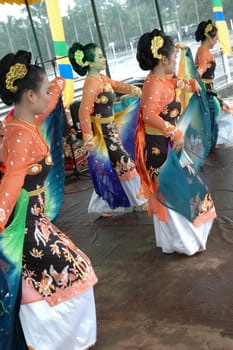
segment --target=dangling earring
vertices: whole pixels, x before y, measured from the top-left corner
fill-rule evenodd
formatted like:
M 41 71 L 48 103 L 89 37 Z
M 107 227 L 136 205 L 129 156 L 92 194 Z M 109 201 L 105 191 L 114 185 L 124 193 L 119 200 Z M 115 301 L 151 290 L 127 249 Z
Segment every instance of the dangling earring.
M 33 104 L 35 104 L 35 99 L 33 97 L 31 100 L 32 105 Z

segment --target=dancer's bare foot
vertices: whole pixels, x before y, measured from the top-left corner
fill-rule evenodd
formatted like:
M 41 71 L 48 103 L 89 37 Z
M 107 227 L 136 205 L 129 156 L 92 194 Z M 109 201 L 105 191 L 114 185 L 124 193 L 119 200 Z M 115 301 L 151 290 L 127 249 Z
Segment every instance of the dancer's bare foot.
M 148 209 L 148 202 L 144 202 L 146 203 L 143 203 L 140 207 L 142 211 L 147 211 Z
M 112 214 L 107 212 L 103 212 L 99 215 L 102 217 L 112 217 Z
M 204 252 L 204 250 L 201 246 L 196 253 L 200 253 Z

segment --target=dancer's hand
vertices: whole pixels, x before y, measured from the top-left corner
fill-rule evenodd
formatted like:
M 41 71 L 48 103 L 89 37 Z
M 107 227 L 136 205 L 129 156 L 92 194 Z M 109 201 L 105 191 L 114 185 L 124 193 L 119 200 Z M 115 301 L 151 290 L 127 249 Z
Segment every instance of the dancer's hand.
M 86 142 L 83 144 L 83 146 L 86 150 L 87 152 L 87 156 L 89 156 L 91 152 L 92 152 L 94 148 L 94 144 L 93 140 L 90 140 Z
M 231 113 L 230 108 L 228 105 L 229 104 L 226 104 L 222 99 L 220 103 L 220 104 L 223 111 L 230 113 Z
M 196 80 L 195 85 L 195 92 L 196 92 L 199 97 L 200 95 L 200 93 L 202 89 L 198 82 Z
M 89 156 L 92 151 L 93 153 L 93 151 L 95 147 L 94 136 L 90 134 L 85 134 L 84 137 L 84 142 L 83 147 L 86 149 L 87 153 L 87 157 Z
M 56 80 L 57 85 L 60 87 L 61 91 L 63 91 L 65 87 L 65 79 L 61 77 L 57 77 Z
M 184 138 L 182 137 L 180 138 L 176 141 L 174 141 L 173 146 L 173 150 L 177 153 L 179 153 L 184 147 Z
M 142 89 L 141 88 L 137 86 L 133 86 L 131 92 L 132 96 L 136 96 L 140 98 L 142 94 Z
M 57 77 L 50 82 L 50 87 L 52 87 L 54 85 L 58 87 L 61 92 L 64 90 L 65 86 L 65 79 L 61 77 Z
M 182 49 L 180 50 L 188 48 L 187 44 L 185 43 L 179 43 L 175 44 L 176 51 L 177 50 Z

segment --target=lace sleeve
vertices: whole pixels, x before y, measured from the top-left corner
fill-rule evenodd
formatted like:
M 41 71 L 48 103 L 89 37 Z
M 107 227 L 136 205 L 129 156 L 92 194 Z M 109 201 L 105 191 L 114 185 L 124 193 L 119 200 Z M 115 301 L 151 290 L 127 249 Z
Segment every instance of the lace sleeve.
M 60 97 L 65 85 L 65 81 L 63 78 L 59 77 L 58 77 L 55 79 L 50 83 L 49 90 L 51 98 L 50 102 L 45 113 L 38 115 L 36 115 L 34 121 L 38 127 L 42 120 L 49 116 L 49 115 L 55 108 L 57 104 L 59 97 Z
M 85 142 L 89 140 L 93 137 L 93 134 L 91 122 L 91 116 L 94 110 L 94 105 L 96 98 L 102 91 L 102 86 L 100 82 L 96 79 L 90 78 L 91 77 L 87 78 L 84 84 L 82 98 L 79 110 L 79 116 L 80 124 L 82 131 L 83 139 Z
M 41 160 L 48 150 L 45 144 L 41 145 L 36 136 L 34 137 L 31 131 L 26 129 L 12 126 L 10 127 L 6 125 L 4 132 L 4 137 L 2 147 L 2 160 L 4 164 L 4 174 L 1 180 L 0 187 L 0 233 L 3 230 L 14 208 L 22 187 L 24 183 L 24 179 L 27 173 L 29 165 Z

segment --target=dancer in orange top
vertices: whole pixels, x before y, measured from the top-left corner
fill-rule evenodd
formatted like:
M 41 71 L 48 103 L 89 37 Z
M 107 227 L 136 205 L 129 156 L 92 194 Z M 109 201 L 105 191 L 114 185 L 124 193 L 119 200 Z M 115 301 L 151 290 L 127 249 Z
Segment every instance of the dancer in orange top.
M 115 93 L 127 94 L 138 97 L 141 97 L 141 89 L 135 86 L 122 82 L 113 80 L 100 72 L 106 68 L 106 60 L 101 50 L 96 44 L 92 43 L 85 45 L 75 42 L 69 50 L 69 57 L 74 70 L 81 76 L 87 75 L 83 88 L 83 92 L 79 112 L 79 116 L 85 148 L 89 151 L 88 163 L 95 190 L 90 201 L 88 209 L 89 213 L 96 212 L 106 216 L 106 213 L 110 214 L 115 211 L 120 211 L 132 207 L 146 209 L 146 200 L 142 197 L 138 200 L 137 195 L 140 189 L 140 180 L 133 161 L 126 150 L 122 142 L 116 122 L 113 106 L 115 99 Z M 133 133 L 133 130 L 127 130 Z
M 176 88 L 191 92 L 200 92 L 200 85 L 193 79 L 183 79 L 171 78 L 175 71 L 176 63 L 176 48 L 171 38 L 156 28 L 152 32 L 143 34 L 139 40 L 137 50 L 137 59 L 141 69 L 150 71 L 144 83 L 141 101 L 141 106 L 138 117 L 139 118 L 136 141 L 136 164 L 141 178 L 143 191 L 144 195 L 149 199 L 148 203 L 149 213 L 153 215 L 155 233 L 157 246 L 161 247 L 163 252 L 167 253 L 178 252 L 188 255 L 192 255 L 201 250 L 205 250 L 207 239 L 215 213 L 214 207 L 211 200 L 211 208 L 205 216 L 200 214 L 195 224 L 189 221 L 182 215 L 177 212 L 162 205 L 157 199 L 158 179 L 161 169 L 166 163 L 169 151 L 172 150 L 178 154 L 182 151 L 184 144 L 184 136 L 182 131 L 177 127 L 176 123 L 181 111 L 181 104 L 176 93 Z M 180 198 L 174 198 L 178 205 Z M 174 181 L 171 173 L 170 184 Z M 174 183 L 174 187 L 178 186 L 178 183 Z M 188 207 L 192 203 L 187 203 Z M 180 187 L 182 190 L 182 183 Z
M 63 78 L 58 78 L 49 86 L 48 79 L 43 69 L 30 63 L 31 53 L 19 50 L 16 54 L 11 53 L 2 58 L 0 62 L 0 91 L 1 99 L 8 105 L 15 105 L 13 109 L 4 121 L 4 135 L 2 147 L 2 159 L 5 169 L 0 185 L 0 231 L 4 238 L 6 228 L 8 234 L 12 225 L 16 223 L 15 217 L 17 210 L 15 206 L 22 191 L 28 194 L 28 203 L 25 209 L 25 234 L 23 246 L 22 281 L 22 298 L 19 314 L 24 336 L 28 347 L 39 350 L 43 348 L 62 350 L 69 344 L 69 350 L 81 350 L 94 344 L 96 340 L 96 320 L 93 287 L 97 281 L 96 275 L 88 258 L 70 239 L 48 220 L 45 214 L 44 187 L 44 182 L 52 163 L 51 156 L 47 145 L 38 128 L 40 121 L 48 115 L 55 106 L 64 86 Z M 9 342 L 21 343 L 10 332 L 0 336 L 4 343 L 3 349 L 11 349 L 15 346 Z M 8 265 L 10 257 L 1 239 L 0 244 L 1 261 Z M 18 320 L 18 312 L 16 308 L 11 320 L 13 330 Z M 15 230 L 12 234 L 14 242 L 19 239 L 19 230 Z M 23 216 L 17 221 L 22 224 Z M 20 296 L 21 290 L 20 283 L 18 295 Z
M 230 111 L 228 106 L 218 97 L 216 92 L 214 88 L 214 81 L 216 65 L 216 61 L 214 56 L 210 50 L 214 48 L 218 40 L 217 27 L 213 24 L 211 20 L 203 21 L 199 24 L 195 33 L 195 37 L 197 42 L 201 41 L 201 44 L 198 49 L 196 53 L 195 60 L 195 64 L 197 68 L 198 73 L 206 89 L 206 95 L 209 108 L 210 117 L 211 139 L 211 149 L 213 150 L 216 145 L 218 137 L 218 124 L 217 119 L 220 111 L 220 107 L 224 110 L 228 112 Z

